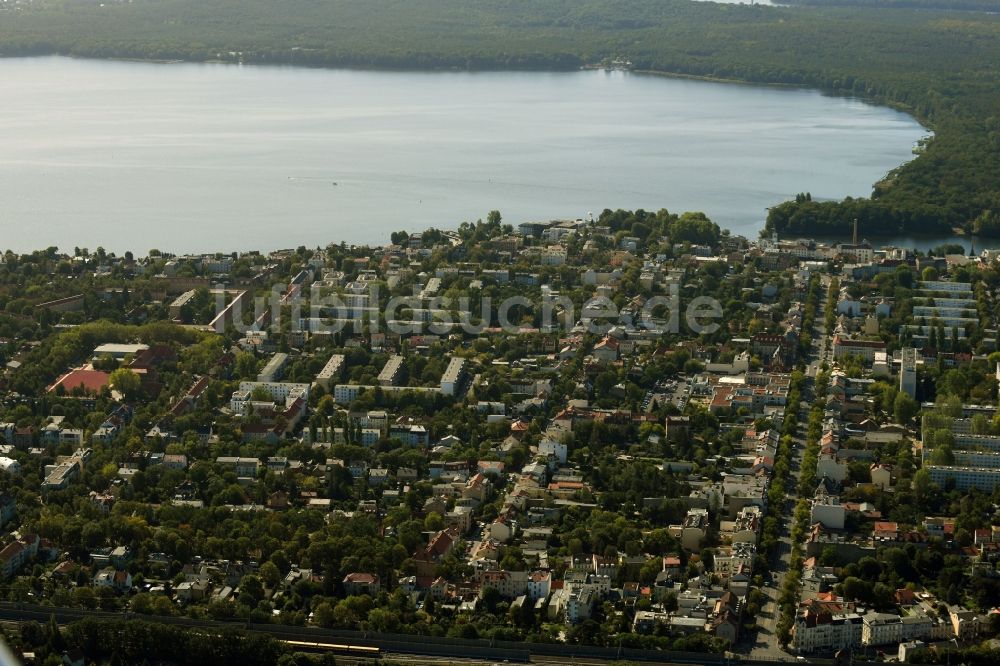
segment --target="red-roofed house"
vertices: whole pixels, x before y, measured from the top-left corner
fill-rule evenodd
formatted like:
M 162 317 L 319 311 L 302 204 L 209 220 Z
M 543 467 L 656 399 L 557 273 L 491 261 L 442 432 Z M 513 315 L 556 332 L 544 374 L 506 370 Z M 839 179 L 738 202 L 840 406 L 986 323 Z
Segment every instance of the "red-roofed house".
M 511 424 L 511 432 L 514 437 L 520 439 L 528 433 L 530 426 L 529 422 L 519 419 Z
M 417 569 L 417 577 L 432 577 L 439 561 L 451 551 L 455 543 L 455 536 L 447 530 L 442 530 L 433 536 L 427 545 L 417 549 L 413 556 Z
M 377 595 L 380 589 L 380 580 L 377 574 L 358 572 L 347 574 L 343 580 L 344 590 L 349 595 L 353 595 L 368 594 L 372 596 Z
M 681 567 L 681 561 L 679 556 L 673 555 L 668 555 L 662 557 L 662 571 L 673 578 L 675 578 L 680 575 Z
M 874 532 L 873 536 L 876 541 L 897 541 L 899 531 L 897 522 L 876 522 L 874 525 Z
M 31 534 L 11 543 L 0 551 L 0 573 L 3 579 L 8 579 L 18 572 L 21 567 L 37 555 L 40 540 L 37 535 Z
M 603 362 L 611 362 L 618 359 L 619 347 L 619 343 L 617 339 L 609 336 L 605 338 L 595 346 L 592 353 L 595 358 Z
M 491 475 L 499 477 L 503 475 L 505 467 L 505 463 L 501 461 L 481 460 L 478 463 L 478 471 L 484 475 Z

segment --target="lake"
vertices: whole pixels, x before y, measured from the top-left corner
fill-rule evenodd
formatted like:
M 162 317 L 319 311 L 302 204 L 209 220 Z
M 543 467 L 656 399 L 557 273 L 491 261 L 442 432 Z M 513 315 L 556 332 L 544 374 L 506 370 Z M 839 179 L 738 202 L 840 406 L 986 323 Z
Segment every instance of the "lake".
M 913 145 L 928 133 L 907 114 L 809 90 L 747 86 L 605 71 L 550 73 L 385 72 L 207 64 L 161 64 L 44 57 L 0 59 L 4 103 L 0 109 L 0 249 L 23 251 L 51 246 L 184 252 L 283 248 L 336 242 L 384 244 L 392 231 L 457 226 L 499 208 L 506 222 L 582 217 L 610 207 L 704 211 L 721 226 L 755 238 L 770 206 L 806 190 L 819 199 L 869 195 L 873 182 L 912 157 Z

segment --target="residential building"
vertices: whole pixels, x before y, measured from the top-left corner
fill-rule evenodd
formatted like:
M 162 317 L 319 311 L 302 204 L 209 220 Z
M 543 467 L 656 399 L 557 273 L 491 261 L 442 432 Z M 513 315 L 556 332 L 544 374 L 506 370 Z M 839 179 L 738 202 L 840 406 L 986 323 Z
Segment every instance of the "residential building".
M 334 380 L 339 379 L 343 371 L 345 360 L 344 354 L 332 354 L 330 358 L 326 364 L 316 376 L 314 383 L 329 391 L 330 385 Z
M 345 593 L 349 595 L 353 595 L 368 594 L 374 597 L 380 592 L 380 577 L 376 574 L 360 572 L 346 574 L 342 582 Z
M 440 392 L 445 395 L 449 396 L 453 396 L 456 392 L 465 376 L 465 371 L 466 359 L 459 357 L 452 357 L 440 381 Z
M 11 578 L 27 563 L 34 559 L 38 553 L 40 538 L 33 533 L 16 539 L 0 550 L 0 576 L 5 580 Z
M 901 349 L 901 361 L 899 377 L 899 390 L 912 398 L 916 398 L 917 374 L 917 349 L 910 347 Z

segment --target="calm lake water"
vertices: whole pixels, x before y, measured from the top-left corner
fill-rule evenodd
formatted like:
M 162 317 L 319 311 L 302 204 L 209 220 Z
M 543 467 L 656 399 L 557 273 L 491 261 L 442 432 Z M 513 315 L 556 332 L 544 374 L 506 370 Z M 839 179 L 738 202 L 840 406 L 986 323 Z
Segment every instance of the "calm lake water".
M 384 244 L 392 230 L 455 226 L 499 208 L 507 222 L 584 216 L 611 207 L 702 211 L 735 232 L 756 237 L 769 206 L 807 190 L 818 199 L 868 195 L 872 183 L 912 156 L 912 146 L 927 133 L 911 118 L 897 111 L 804 90 L 767 88 L 598 71 L 563 73 L 418 73 L 94 61 L 47 57 L 0 59 L 0 249 L 29 250 L 53 245 L 144 252 L 152 247 L 176 252 L 283 248 L 336 242 Z

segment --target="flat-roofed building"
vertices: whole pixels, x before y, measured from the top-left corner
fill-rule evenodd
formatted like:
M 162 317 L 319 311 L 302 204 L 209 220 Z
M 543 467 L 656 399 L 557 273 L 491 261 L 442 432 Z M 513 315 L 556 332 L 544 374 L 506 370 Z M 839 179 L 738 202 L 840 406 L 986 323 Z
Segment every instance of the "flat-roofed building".
M 886 352 L 886 346 L 885 342 L 878 340 L 855 339 L 835 334 L 832 346 L 833 354 L 835 359 L 839 360 L 849 356 L 857 356 L 870 363 L 874 361 L 876 352 Z
M 143 344 L 128 344 L 108 343 L 97 346 L 94 351 L 94 356 L 97 357 L 108 355 L 118 360 L 121 360 L 130 355 L 134 356 L 140 352 L 148 350 L 150 346 Z
M 914 348 L 904 348 L 901 352 L 901 363 L 899 377 L 899 390 L 907 394 L 912 398 L 916 398 L 917 368 L 917 350 Z
M 454 396 L 464 377 L 466 359 L 459 357 L 452 357 L 440 381 L 440 390 L 443 395 Z
M 314 383 L 321 386 L 328 391 L 332 380 L 339 379 L 343 371 L 345 360 L 344 354 L 332 354 L 329 360 L 317 375 Z
M 388 360 L 379 374 L 377 381 L 380 386 L 390 386 L 395 385 L 398 380 L 405 359 L 400 355 L 393 355 Z
M 281 378 L 285 367 L 289 360 L 289 356 L 285 353 L 279 352 L 274 354 L 265 366 L 257 376 L 257 381 L 263 383 L 268 383 L 275 382 Z
M 974 488 L 990 494 L 1000 481 L 1000 468 L 970 467 L 935 465 L 925 465 L 933 482 L 946 489 L 953 488 L 960 491 Z

